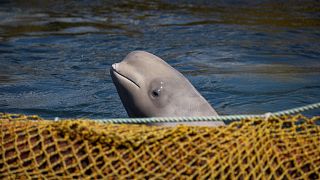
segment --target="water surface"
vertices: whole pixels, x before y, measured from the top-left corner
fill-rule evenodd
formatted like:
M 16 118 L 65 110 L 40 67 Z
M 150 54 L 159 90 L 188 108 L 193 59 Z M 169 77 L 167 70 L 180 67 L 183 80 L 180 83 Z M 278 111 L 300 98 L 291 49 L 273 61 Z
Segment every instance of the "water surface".
M 124 1 L 120 2 L 106 1 L 9 1 L 0 3 L 0 111 L 15 113 L 37 114 L 44 117 L 83 117 L 96 118 L 127 117 L 109 74 L 111 64 L 121 61 L 128 52 L 135 50 L 146 50 L 161 57 L 187 77 L 220 114 L 246 114 L 272 112 L 318 102 L 320 97 L 320 3 L 316 1 L 217 1 L 213 2 L 197 1 Z

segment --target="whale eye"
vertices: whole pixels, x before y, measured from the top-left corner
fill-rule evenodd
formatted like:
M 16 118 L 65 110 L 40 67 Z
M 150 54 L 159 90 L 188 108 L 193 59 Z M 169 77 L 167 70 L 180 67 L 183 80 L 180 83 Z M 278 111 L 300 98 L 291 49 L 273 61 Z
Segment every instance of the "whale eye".
M 152 80 L 149 86 L 147 94 L 150 100 L 150 106 L 160 108 L 166 108 L 166 105 L 171 102 L 171 101 L 170 97 L 172 93 L 168 90 L 170 90 L 170 88 L 167 83 L 166 83 L 161 79 L 155 79 L 153 80 Z
M 163 90 L 165 90 L 162 88 L 164 88 L 163 84 L 165 84 L 161 81 L 159 82 L 155 82 L 153 83 L 151 88 L 149 89 L 151 89 L 150 94 L 151 97 L 155 99 L 160 98 L 161 95 Z
M 161 92 L 161 88 L 157 89 L 156 89 L 152 91 L 152 96 L 155 98 L 159 97 Z

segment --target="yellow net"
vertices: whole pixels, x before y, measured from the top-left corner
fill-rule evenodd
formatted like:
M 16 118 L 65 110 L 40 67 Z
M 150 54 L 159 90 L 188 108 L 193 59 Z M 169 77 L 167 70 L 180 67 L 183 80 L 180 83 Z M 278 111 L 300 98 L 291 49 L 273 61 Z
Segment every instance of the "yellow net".
M 320 179 L 320 117 L 307 118 L 301 115 L 274 117 L 267 119 L 246 119 L 238 122 L 234 122 L 224 127 L 192 127 L 184 126 L 170 127 L 135 125 L 126 125 L 106 124 L 85 120 L 64 120 L 56 122 L 42 119 L 36 116 L 30 116 L 7 114 L 0 114 L 0 179 L 23 179 L 30 178 L 57 179 L 151 179 L 183 179 L 188 178 L 199 179 L 284 179 Z

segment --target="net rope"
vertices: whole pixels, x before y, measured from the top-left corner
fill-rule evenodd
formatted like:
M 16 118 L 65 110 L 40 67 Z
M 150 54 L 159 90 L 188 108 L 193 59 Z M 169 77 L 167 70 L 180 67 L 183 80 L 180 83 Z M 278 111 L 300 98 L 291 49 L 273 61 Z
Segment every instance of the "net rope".
M 307 117 L 300 114 L 266 115 L 262 117 L 248 117 L 221 127 L 195 127 L 182 125 L 173 127 L 103 123 L 87 119 L 68 119 L 61 121 L 46 120 L 36 116 L 0 113 L 0 179 L 320 179 L 320 116 Z
M 102 122 L 105 123 L 126 124 L 138 124 L 157 123 L 178 122 L 187 122 L 208 121 L 227 121 L 225 120 L 232 121 L 239 120 L 249 118 L 264 118 L 267 116 L 277 116 L 294 114 L 315 109 L 319 109 L 320 107 L 320 102 L 303 106 L 286 110 L 270 113 L 255 115 L 227 115 L 213 116 L 191 117 L 163 117 L 141 118 L 124 118 L 102 119 L 94 119 L 94 121 Z

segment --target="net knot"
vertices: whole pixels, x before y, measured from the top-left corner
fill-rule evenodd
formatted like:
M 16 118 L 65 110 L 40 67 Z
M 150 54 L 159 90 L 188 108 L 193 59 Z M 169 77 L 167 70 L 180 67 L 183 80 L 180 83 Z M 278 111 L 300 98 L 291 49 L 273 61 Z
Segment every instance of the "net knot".
M 270 112 L 268 112 L 264 114 L 265 120 L 268 120 L 273 114 Z

